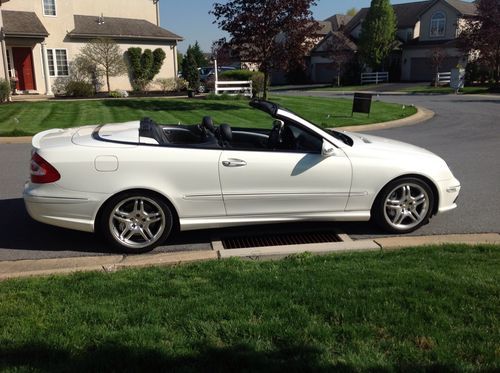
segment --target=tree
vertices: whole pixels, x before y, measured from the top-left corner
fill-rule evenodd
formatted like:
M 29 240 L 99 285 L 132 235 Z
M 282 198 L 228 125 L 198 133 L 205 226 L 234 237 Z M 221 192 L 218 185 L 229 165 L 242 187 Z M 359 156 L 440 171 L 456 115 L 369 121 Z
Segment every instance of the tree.
M 346 15 L 353 17 L 357 14 L 358 10 L 354 7 L 351 8 L 346 11 Z
M 98 38 L 86 44 L 80 51 L 80 56 L 87 61 L 84 63 L 95 66 L 95 70 L 105 76 L 106 80 L 108 94 L 111 90 L 110 85 L 110 77 L 123 75 L 128 71 L 124 60 L 123 53 L 117 43 L 111 39 L 103 38 Z
M 438 75 L 440 67 L 443 61 L 446 59 L 447 55 L 446 51 L 444 48 L 437 46 L 439 47 L 434 47 L 430 52 L 430 58 L 431 62 L 434 72 L 434 86 L 437 87 L 439 83 L 438 79 Z
M 142 53 L 142 49 L 138 47 L 130 47 L 127 52 L 132 74 L 132 80 L 134 88 L 144 92 L 149 84 L 159 72 L 163 64 L 163 62 L 166 56 L 162 48 L 158 48 L 153 51 L 146 49 Z
M 479 0 L 476 2 L 477 12 L 476 16 L 465 18 L 463 27 L 458 39 L 459 45 L 462 50 L 470 55 L 476 55 L 479 62 L 489 67 L 492 71 L 493 79 L 497 86 L 500 84 L 500 0 Z
M 190 51 L 194 58 L 198 67 L 203 67 L 208 65 L 209 63 L 206 58 L 199 45 L 198 41 L 197 40 L 193 46 L 189 45 L 187 51 Z
M 177 67 L 178 71 L 182 71 L 182 64 L 184 56 L 181 52 L 177 51 Z
M 216 59 L 219 66 L 227 65 L 231 65 L 233 61 L 231 57 L 231 48 L 225 41 L 221 39 L 222 40 L 217 40 L 212 43 L 211 50 L 211 55 L 213 59 Z
M 214 15 L 215 21 L 222 30 L 230 34 L 229 44 L 234 52 L 239 53 L 241 59 L 258 64 L 260 69 L 264 74 L 264 90 L 263 97 L 267 99 L 267 89 L 270 73 L 273 68 L 288 70 L 299 63 L 304 63 L 304 56 L 311 46 L 315 32 L 319 29 L 319 25 L 312 17 L 311 6 L 316 4 L 316 0 L 231 0 L 224 3 L 215 3 L 210 13 Z
M 195 56 L 193 54 L 191 50 L 188 50 L 183 60 L 182 71 L 183 78 L 188 82 L 188 89 L 195 91 L 197 91 L 199 87 L 200 81 L 198 66 L 196 62 Z
M 341 86 L 341 78 L 345 70 L 345 66 L 351 62 L 355 56 L 357 48 L 355 44 L 343 33 L 339 31 L 329 33 L 331 34 L 327 36 L 325 44 L 325 50 L 327 54 L 332 60 L 332 64 L 336 71 L 336 82 L 337 86 Z
M 369 10 L 365 19 L 362 24 L 359 46 L 360 52 L 363 60 L 366 64 L 374 69 L 378 69 L 383 63 L 393 49 L 396 35 L 396 29 L 397 23 L 395 14 L 393 8 L 388 0 L 372 0 Z

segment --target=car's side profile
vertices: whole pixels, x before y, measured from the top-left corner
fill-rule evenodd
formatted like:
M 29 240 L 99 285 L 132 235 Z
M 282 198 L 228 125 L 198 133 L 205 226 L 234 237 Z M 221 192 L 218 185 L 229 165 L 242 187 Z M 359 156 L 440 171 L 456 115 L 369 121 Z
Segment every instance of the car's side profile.
M 205 117 L 200 125 L 158 125 L 150 120 L 67 129 L 55 129 L 42 132 L 33 137 L 33 154 L 31 164 L 31 180 L 25 185 L 24 196 L 27 209 L 34 219 L 53 225 L 90 232 L 99 231 L 113 244 L 127 252 L 141 252 L 149 250 L 161 243 L 176 229 L 186 230 L 254 224 L 312 220 L 335 221 L 366 221 L 371 218 L 389 232 L 404 233 L 412 231 L 426 223 L 432 215 L 455 208 L 460 185 L 442 159 L 426 150 L 407 144 L 371 136 L 322 129 L 269 101 L 252 101 L 250 105 L 269 114 L 275 119 L 270 129 L 240 128 L 222 124 L 215 127 L 211 118 Z

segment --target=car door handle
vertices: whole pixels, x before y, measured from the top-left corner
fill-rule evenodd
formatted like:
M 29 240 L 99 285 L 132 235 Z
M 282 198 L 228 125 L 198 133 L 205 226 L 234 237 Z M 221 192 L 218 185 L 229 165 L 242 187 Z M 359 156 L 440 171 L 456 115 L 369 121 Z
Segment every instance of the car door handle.
M 226 160 L 222 161 L 222 165 L 226 167 L 239 167 L 246 166 L 247 164 L 244 160 L 236 159 L 231 158 L 231 159 Z

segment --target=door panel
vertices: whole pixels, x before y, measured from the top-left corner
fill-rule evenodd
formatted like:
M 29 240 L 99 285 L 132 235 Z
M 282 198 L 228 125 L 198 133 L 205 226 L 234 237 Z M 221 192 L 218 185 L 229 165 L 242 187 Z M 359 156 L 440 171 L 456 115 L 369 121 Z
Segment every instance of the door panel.
M 346 205 L 351 183 L 351 163 L 341 150 L 337 149 L 337 154 L 330 157 L 325 157 L 319 154 L 272 151 L 247 151 L 225 150 L 222 155 L 219 164 L 222 191 L 226 210 L 228 215 L 247 215 L 305 213 L 343 211 Z
M 36 88 L 34 76 L 33 61 L 32 56 L 32 52 L 31 48 L 27 47 L 12 47 L 14 66 L 17 73 L 18 81 L 15 87 L 19 90 L 35 90 Z

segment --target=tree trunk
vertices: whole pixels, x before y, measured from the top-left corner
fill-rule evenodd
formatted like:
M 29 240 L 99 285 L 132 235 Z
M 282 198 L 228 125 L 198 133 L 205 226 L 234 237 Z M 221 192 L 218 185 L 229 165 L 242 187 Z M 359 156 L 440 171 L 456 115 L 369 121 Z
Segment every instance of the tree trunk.
M 268 81 L 269 74 L 267 70 L 267 68 L 264 72 L 264 77 L 263 94 L 263 99 L 266 100 L 267 100 Z
M 107 88 L 108 94 L 109 94 L 111 90 L 110 91 L 110 86 L 109 73 L 110 72 L 106 71 L 106 78 Z

